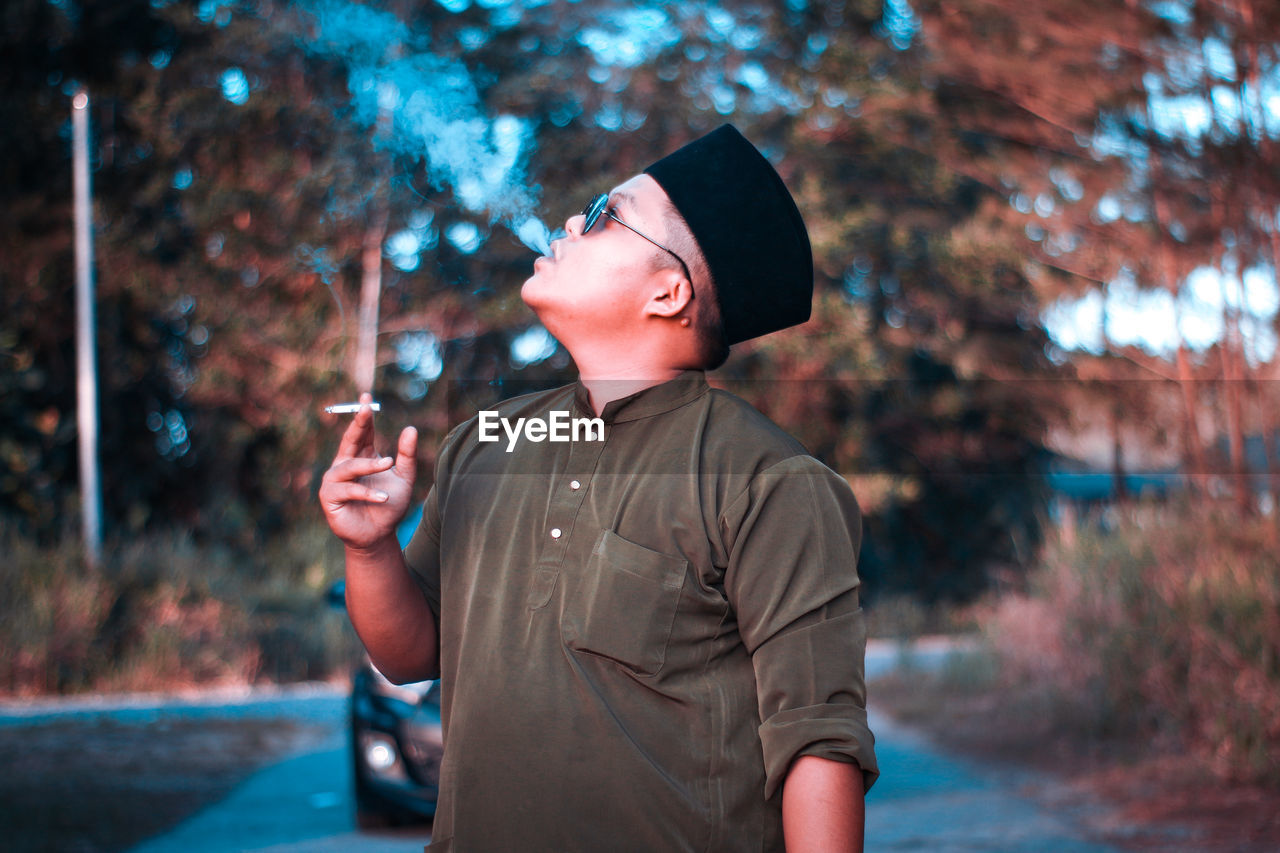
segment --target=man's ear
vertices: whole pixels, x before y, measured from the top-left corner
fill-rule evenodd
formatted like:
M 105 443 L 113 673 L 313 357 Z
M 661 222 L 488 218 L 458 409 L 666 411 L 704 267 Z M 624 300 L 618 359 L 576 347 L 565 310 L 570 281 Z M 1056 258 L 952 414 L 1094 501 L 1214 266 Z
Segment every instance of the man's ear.
M 650 279 L 651 295 L 645 306 L 645 315 L 670 318 L 675 317 L 685 310 L 693 298 L 692 285 L 679 269 L 663 269 L 654 274 Z

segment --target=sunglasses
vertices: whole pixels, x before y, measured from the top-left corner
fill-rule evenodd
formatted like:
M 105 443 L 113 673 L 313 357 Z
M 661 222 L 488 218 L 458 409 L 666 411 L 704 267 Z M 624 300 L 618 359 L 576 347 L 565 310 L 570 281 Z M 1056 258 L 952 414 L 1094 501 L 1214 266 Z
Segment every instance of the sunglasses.
M 609 195 L 605 193 L 596 196 L 586 205 L 581 214 L 584 218 L 582 234 L 586 235 L 599 220 L 602 215 L 616 222 L 675 258 L 680 264 L 686 278 L 692 283 L 692 277 L 687 265 L 680 256 L 670 249 L 626 223 L 608 208 Z

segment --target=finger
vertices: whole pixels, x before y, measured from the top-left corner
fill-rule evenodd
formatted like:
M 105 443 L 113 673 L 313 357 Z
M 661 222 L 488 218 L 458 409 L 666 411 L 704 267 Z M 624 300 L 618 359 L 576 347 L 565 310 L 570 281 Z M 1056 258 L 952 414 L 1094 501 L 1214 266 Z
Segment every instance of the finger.
M 371 392 L 361 392 L 358 398 L 361 407 L 357 414 L 362 424 L 367 425 L 368 433 L 368 442 L 367 447 L 362 448 L 365 456 L 374 457 L 379 455 L 375 449 L 378 436 L 373 427 L 374 417 L 374 412 L 371 405 L 373 400 Z
M 388 493 L 376 488 L 353 482 L 342 482 L 334 484 L 326 490 L 325 498 L 331 506 L 336 507 L 343 504 L 355 502 L 385 503 L 389 498 Z
M 367 406 L 362 406 L 344 432 L 337 452 L 336 459 L 340 460 L 358 457 L 368 457 L 373 456 L 373 443 L 372 410 Z
M 396 461 L 389 457 L 356 457 L 334 465 L 327 474 L 329 479 L 333 482 L 343 482 L 354 481 L 363 477 L 389 470 Z
M 417 464 L 416 454 L 417 450 L 418 435 L 415 427 L 406 427 L 401 433 L 398 440 L 395 467 L 396 473 L 403 479 L 411 484 L 415 481 Z

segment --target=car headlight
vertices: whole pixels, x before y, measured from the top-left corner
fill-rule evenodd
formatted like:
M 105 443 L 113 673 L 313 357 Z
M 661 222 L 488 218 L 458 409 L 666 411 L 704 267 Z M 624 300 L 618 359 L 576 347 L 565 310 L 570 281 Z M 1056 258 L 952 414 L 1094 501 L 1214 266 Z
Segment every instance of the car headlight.
M 359 739 L 360 754 L 365 765 L 374 773 L 381 776 L 404 776 L 404 771 L 394 739 L 384 733 L 372 731 L 361 732 Z

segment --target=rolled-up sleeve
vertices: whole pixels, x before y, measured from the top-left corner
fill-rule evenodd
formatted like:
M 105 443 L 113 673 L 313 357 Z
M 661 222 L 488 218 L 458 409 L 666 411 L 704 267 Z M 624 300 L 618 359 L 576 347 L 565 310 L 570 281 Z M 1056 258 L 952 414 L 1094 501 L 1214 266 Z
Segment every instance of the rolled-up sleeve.
M 867 724 L 864 664 L 866 633 L 858 596 L 857 556 L 861 538 L 861 516 L 847 481 L 811 457 L 795 455 L 759 473 L 722 516 L 722 528 L 730 554 L 724 589 L 737 615 L 739 631 L 754 664 L 761 726 L 759 730 L 766 772 L 766 798 L 777 792 L 797 756 L 812 755 L 859 765 L 868 789 L 878 776 L 872 736 Z

